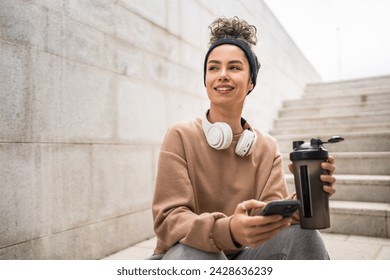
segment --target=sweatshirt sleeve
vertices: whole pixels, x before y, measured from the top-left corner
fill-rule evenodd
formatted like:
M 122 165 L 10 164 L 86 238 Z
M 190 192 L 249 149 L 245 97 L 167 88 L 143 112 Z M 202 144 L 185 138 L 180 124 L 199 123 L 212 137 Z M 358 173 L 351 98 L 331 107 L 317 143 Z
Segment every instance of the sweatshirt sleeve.
M 188 172 L 184 146 L 179 132 L 174 129 L 170 129 L 165 138 L 160 153 L 152 211 L 154 219 L 154 229 L 158 239 L 158 247 L 163 251 L 158 253 L 163 253 L 178 242 L 182 243 L 207 252 L 218 252 L 222 250 L 238 250 L 231 236 L 229 228 L 230 220 L 225 214 L 217 212 L 196 214 L 196 199 Z

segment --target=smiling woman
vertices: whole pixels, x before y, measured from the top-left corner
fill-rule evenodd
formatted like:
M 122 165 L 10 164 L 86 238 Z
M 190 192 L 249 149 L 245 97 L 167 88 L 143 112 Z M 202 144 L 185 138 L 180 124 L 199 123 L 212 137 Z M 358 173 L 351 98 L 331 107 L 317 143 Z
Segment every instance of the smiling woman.
M 295 194 L 288 195 L 286 183 L 284 178 L 282 159 L 274 139 L 269 135 L 251 127 L 247 121 L 241 116 L 245 99 L 255 86 L 260 64 L 251 48 L 257 41 L 255 27 L 236 17 L 232 19 L 219 18 L 210 25 L 211 36 L 209 49 L 204 59 L 204 82 L 211 107 L 197 119 L 176 124 L 168 130 L 161 148 L 153 204 L 154 227 L 157 237 L 154 259 L 327 259 L 328 255 L 319 233 L 314 230 L 303 230 L 291 223 L 298 223 L 299 214 L 292 218 L 279 215 L 257 215 L 268 201 L 286 199 L 294 199 Z M 333 180 L 332 175 L 326 175 L 327 182 Z M 323 190 L 332 194 L 333 188 Z M 329 171 L 335 167 L 331 164 Z

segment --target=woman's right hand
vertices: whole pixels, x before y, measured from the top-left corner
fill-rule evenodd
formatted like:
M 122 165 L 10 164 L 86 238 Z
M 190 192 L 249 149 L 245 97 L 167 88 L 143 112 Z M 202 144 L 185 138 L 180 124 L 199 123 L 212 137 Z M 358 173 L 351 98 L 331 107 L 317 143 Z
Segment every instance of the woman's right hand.
M 248 216 L 248 211 L 251 209 L 260 209 L 264 207 L 266 203 L 252 199 L 238 204 L 236 208 L 230 223 L 230 229 L 233 240 L 243 246 L 256 247 L 277 234 L 283 229 L 291 225 L 291 218 L 284 218 L 280 215 L 262 216 Z

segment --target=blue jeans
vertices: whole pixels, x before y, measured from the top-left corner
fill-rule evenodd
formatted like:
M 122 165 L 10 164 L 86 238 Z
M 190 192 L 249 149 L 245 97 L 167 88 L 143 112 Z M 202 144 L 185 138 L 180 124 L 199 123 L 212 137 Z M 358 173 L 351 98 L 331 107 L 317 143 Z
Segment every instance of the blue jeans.
M 254 248 L 247 247 L 238 253 L 233 255 L 226 255 L 222 252 L 216 253 L 205 252 L 187 245 L 178 243 L 169 249 L 167 253 L 163 255 L 154 255 L 148 259 L 176 260 L 328 260 L 329 256 L 324 243 L 320 234 L 317 230 L 313 230 L 301 229 L 299 225 L 293 225 L 283 230 L 273 238 Z

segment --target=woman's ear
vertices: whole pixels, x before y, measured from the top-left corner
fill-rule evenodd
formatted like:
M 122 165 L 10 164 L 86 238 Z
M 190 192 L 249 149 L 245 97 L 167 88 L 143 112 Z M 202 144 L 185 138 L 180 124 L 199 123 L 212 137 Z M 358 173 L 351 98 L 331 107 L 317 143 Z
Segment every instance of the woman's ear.
M 253 83 L 251 82 L 250 81 L 249 88 L 248 92 L 252 91 L 254 87 Z

